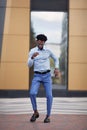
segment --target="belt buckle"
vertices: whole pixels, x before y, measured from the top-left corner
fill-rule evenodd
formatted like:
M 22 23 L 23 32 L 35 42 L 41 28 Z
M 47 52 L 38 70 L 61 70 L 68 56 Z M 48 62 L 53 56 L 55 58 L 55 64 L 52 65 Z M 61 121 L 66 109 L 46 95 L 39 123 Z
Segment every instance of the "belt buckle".
M 45 74 L 46 72 L 45 70 L 44 72 L 40 72 L 41 74 Z
M 42 72 L 42 74 L 45 74 L 51 71 L 49 70 Z

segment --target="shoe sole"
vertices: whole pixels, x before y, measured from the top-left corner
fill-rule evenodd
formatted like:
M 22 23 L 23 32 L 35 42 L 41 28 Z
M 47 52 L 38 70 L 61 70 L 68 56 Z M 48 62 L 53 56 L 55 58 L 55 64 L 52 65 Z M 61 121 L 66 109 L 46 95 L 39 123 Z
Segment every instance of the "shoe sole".
M 35 120 L 31 119 L 30 118 L 30 122 L 35 122 L 38 117 L 39 119 L 39 114 L 36 118 L 35 116 Z

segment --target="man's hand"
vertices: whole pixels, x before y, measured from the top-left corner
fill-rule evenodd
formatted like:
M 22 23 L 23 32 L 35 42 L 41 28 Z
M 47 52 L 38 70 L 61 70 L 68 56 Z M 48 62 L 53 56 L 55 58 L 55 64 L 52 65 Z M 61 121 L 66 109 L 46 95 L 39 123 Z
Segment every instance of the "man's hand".
M 59 73 L 58 68 L 55 68 L 54 73 L 56 78 L 57 76 L 58 78 Z
M 40 54 L 37 52 L 36 52 L 32 55 L 31 59 L 33 59 L 38 55 Z

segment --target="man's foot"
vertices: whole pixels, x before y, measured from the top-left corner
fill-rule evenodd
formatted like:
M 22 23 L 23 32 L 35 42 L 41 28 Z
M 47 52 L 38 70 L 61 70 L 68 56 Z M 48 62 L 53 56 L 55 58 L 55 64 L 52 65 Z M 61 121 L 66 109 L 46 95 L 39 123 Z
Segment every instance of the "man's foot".
M 34 113 L 31 118 L 30 121 L 31 122 L 35 122 L 38 117 L 39 119 L 39 113 Z
M 50 117 L 48 116 L 46 116 L 45 120 L 44 118 L 44 123 L 50 123 Z

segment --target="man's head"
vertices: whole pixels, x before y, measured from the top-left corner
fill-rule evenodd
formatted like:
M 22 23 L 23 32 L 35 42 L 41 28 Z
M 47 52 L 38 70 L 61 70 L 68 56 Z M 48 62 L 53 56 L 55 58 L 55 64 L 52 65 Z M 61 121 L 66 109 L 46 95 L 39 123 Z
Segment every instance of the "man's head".
M 43 34 L 40 34 L 36 36 L 37 41 L 37 45 L 39 49 L 43 49 L 43 47 L 46 41 L 47 41 L 47 37 Z
M 43 34 L 40 34 L 36 36 L 37 40 L 40 40 L 46 42 L 47 41 L 47 37 Z

